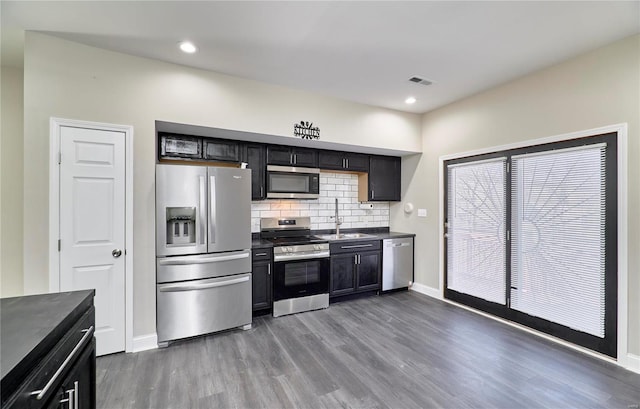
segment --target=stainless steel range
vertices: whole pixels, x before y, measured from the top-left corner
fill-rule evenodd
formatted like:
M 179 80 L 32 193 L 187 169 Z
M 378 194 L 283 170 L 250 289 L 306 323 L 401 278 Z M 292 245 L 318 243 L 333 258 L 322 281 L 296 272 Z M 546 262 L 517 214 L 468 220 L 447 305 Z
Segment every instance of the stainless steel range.
M 328 242 L 311 234 L 309 217 L 296 217 L 292 218 L 261 218 L 261 238 L 274 242 L 273 311 L 273 317 L 318 309 L 327 308 L 329 303 L 329 275 L 330 263 Z

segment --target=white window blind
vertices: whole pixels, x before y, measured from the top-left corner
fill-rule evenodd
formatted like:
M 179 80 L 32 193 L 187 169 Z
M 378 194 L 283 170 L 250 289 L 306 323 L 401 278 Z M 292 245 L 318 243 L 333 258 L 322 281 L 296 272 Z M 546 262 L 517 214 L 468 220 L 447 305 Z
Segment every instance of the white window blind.
M 511 308 L 538 317 L 599 337 L 604 337 L 605 291 L 604 279 L 605 275 L 605 144 L 565 149 L 512 157 L 511 288 Z
M 447 287 L 452 290 L 501 304 L 506 304 L 505 227 L 505 157 L 491 160 L 449 165 L 447 169 L 448 174 L 447 245 Z

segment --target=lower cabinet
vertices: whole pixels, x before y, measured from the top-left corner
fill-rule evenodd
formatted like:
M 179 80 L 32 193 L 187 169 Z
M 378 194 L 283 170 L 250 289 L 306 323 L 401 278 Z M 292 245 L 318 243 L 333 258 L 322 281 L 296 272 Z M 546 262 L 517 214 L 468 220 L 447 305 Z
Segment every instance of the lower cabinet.
M 272 249 L 254 249 L 252 252 L 252 307 L 253 311 L 266 310 L 272 308 L 272 263 L 273 253 Z
M 365 242 L 347 242 L 331 244 L 331 263 L 330 286 L 330 297 L 334 297 L 362 292 L 379 290 L 381 287 L 381 260 L 380 241 L 369 241 Z
M 95 339 L 92 339 L 90 344 L 84 351 L 78 359 L 73 367 L 72 371 L 64 378 L 56 394 L 47 407 L 50 408 L 71 408 L 75 409 L 90 408 L 95 408 L 96 404 L 96 383 L 95 376 L 96 372 Z

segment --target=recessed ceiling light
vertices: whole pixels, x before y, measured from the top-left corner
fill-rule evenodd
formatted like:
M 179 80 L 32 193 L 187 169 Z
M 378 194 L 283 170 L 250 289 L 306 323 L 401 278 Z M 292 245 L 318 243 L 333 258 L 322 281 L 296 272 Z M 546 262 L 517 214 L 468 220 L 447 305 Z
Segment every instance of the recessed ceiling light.
M 183 52 L 191 54 L 191 53 L 195 53 L 197 51 L 197 47 L 192 43 L 188 41 L 184 41 L 179 43 L 179 47 Z
M 417 101 L 415 97 L 408 97 L 405 101 L 406 104 L 413 104 Z

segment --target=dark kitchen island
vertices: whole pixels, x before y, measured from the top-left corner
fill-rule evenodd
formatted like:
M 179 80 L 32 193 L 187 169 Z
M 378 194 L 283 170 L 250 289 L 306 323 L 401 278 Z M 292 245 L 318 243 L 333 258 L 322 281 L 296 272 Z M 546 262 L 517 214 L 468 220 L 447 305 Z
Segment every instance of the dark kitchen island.
M 1 402 L 2 408 L 36 408 L 57 406 L 57 402 L 71 402 L 71 407 L 94 408 L 96 379 L 95 362 L 95 342 L 94 333 L 95 327 L 94 290 L 79 291 L 6 298 L 0 300 L 0 342 Z

